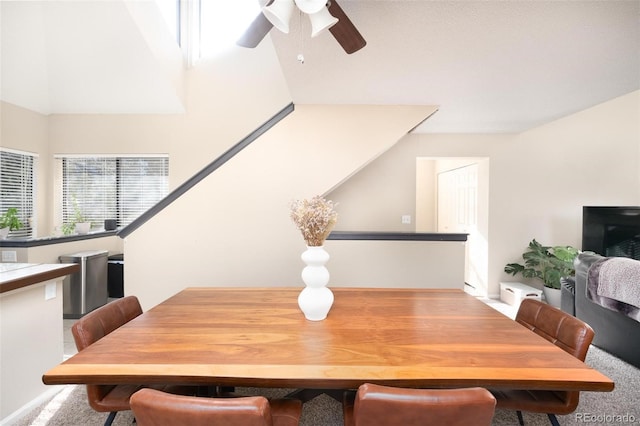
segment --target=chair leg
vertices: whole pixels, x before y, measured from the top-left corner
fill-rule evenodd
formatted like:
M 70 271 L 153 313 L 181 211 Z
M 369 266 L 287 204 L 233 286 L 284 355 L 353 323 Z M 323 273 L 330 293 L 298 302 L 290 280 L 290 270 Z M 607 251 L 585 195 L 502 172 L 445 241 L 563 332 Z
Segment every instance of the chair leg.
M 522 412 L 518 410 L 516 413 L 518 418 L 519 424 L 520 426 L 524 426 L 524 422 L 522 414 Z
M 117 411 L 113 411 L 115 412 L 110 412 L 105 422 L 104 426 L 110 426 L 116 417 Z
M 547 414 L 550 421 L 553 426 L 560 426 L 560 425 L 555 415 L 550 413 Z

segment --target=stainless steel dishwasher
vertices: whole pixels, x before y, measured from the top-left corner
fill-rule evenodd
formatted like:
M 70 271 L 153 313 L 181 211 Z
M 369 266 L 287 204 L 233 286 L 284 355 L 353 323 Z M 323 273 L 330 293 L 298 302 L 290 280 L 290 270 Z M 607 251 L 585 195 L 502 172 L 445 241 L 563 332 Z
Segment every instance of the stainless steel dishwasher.
M 94 250 L 59 256 L 60 263 L 77 263 L 81 266 L 79 271 L 66 277 L 63 283 L 63 319 L 76 319 L 107 303 L 108 297 L 108 251 L 104 250 Z

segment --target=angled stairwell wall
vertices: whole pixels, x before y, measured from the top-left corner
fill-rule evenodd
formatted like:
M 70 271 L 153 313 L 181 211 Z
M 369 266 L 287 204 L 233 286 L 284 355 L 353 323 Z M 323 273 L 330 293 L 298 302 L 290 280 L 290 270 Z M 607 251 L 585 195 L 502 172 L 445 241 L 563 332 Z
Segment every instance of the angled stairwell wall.
M 304 242 L 290 220 L 288 207 L 291 200 L 326 193 L 388 149 L 419 123 L 435 112 L 436 108 L 429 106 L 346 106 L 296 105 L 295 111 L 221 167 L 128 236 L 124 240 L 126 262 L 125 273 L 126 293 L 138 295 L 146 309 L 189 286 L 301 286 L 299 254 L 304 250 Z

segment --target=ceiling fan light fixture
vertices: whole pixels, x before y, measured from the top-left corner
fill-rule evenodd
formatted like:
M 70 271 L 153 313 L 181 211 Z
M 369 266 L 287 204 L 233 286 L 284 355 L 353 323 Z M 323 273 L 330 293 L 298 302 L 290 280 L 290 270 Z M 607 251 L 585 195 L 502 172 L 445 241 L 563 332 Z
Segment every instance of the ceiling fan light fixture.
M 339 20 L 330 14 L 330 13 L 326 7 L 324 7 L 319 11 L 308 16 L 311 22 L 312 29 L 311 33 L 311 37 L 315 37 L 325 30 L 331 27 L 336 24 Z
M 296 6 L 303 12 L 310 15 L 318 12 L 325 8 L 327 0 L 295 0 Z
M 261 8 L 264 15 L 276 28 L 284 33 L 289 33 L 289 23 L 295 7 L 294 0 L 274 0 L 273 3 L 268 6 Z

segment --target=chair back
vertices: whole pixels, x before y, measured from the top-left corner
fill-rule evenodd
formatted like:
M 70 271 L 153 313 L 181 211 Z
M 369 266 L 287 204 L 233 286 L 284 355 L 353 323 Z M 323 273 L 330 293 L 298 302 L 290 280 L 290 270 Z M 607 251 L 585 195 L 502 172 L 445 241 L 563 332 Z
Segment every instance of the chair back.
M 588 324 L 577 318 L 550 305 L 534 299 L 526 299 L 522 302 L 516 315 L 516 321 L 583 362 L 594 336 L 594 331 Z M 555 391 L 555 401 L 553 410 L 558 414 L 567 414 L 575 411 L 579 402 L 579 391 Z M 541 410 L 549 406 L 548 401 L 540 398 L 538 404 Z M 530 401 L 526 407 L 530 410 L 534 409 L 537 401 Z M 499 405 L 503 407 L 502 400 Z
M 267 399 L 261 396 L 228 398 L 210 398 L 176 395 L 146 388 L 138 391 L 131 396 L 130 405 L 135 417 L 138 426 L 209 426 L 214 425 L 237 426 L 272 426 L 271 408 Z
M 490 426 L 495 410 L 496 401 L 493 395 L 487 390 L 483 388 L 441 389 L 408 389 L 377 385 L 368 383 L 360 386 L 356 394 L 355 400 L 352 411 L 345 402 L 345 426 L 413 426 L 439 426 L 443 425 L 454 426 L 465 425 Z
M 142 308 L 136 296 L 127 296 L 108 303 L 87 314 L 74 323 L 71 329 L 77 350 L 81 351 L 116 329 L 142 314 Z M 115 387 L 115 385 L 86 385 L 89 404 L 94 410 L 101 412 L 109 411 L 128 410 L 128 398 L 112 398 L 107 405 L 102 401 Z M 134 392 L 137 387 L 127 386 L 122 389 Z
M 128 296 L 123 298 L 117 299 L 102 306 L 87 314 L 78 320 L 72 327 L 72 332 L 76 346 L 79 352 L 136 317 L 142 314 L 142 308 L 136 296 Z
M 589 325 L 577 318 L 571 315 L 540 301 L 533 299 L 526 299 L 522 301 L 516 316 L 515 320 L 522 325 L 528 328 L 580 360 L 584 362 L 588 350 L 594 336 L 594 331 Z

